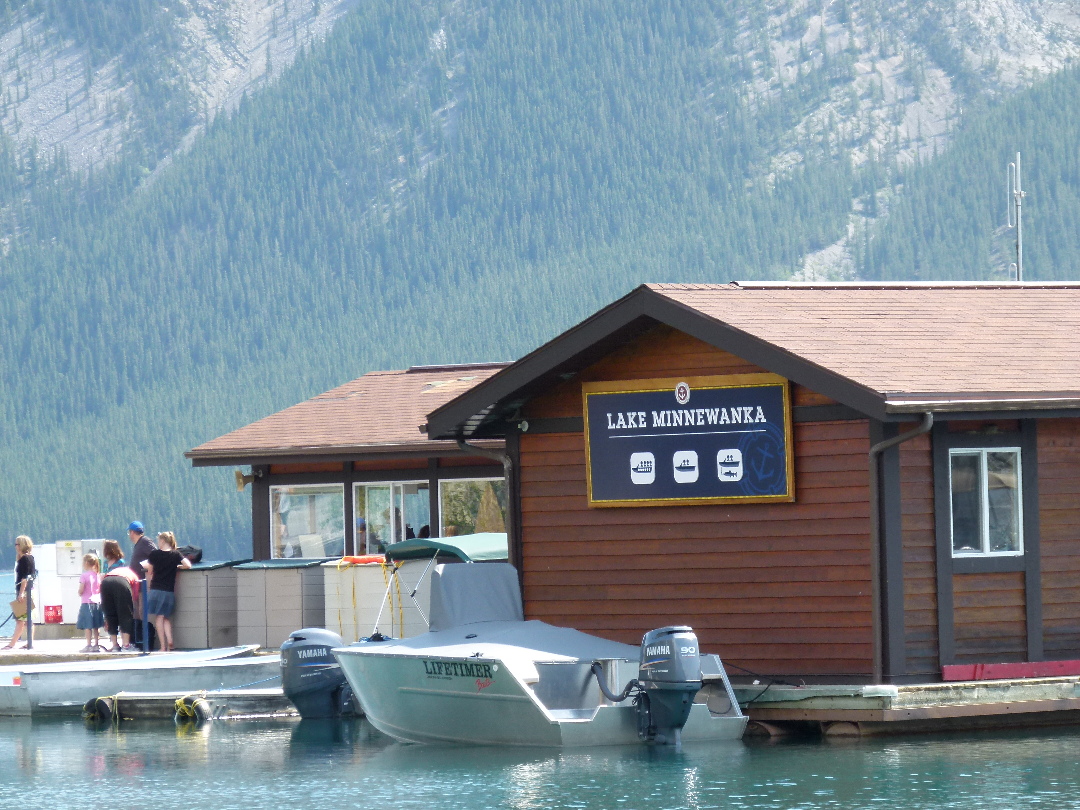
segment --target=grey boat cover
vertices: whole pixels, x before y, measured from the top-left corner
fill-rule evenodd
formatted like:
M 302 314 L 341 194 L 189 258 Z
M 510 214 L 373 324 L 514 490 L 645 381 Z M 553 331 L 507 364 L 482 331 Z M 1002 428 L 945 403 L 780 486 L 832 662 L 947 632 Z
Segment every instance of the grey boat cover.
M 432 575 L 430 598 L 430 631 L 437 631 L 465 624 L 496 621 L 523 621 L 522 599 L 516 570 L 509 563 L 452 563 L 436 565 Z
M 448 538 L 415 538 L 392 544 L 386 550 L 387 560 L 428 559 L 440 553 L 455 556 L 465 562 L 504 561 L 508 560 L 508 542 L 506 533 L 490 532 L 456 536 Z

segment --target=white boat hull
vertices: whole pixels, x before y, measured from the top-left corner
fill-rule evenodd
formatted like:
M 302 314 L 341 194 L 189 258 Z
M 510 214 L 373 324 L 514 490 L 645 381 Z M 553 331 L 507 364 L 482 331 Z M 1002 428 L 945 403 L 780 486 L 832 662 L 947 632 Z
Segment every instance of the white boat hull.
M 424 652 L 425 636 L 398 642 L 358 644 L 334 651 L 370 723 L 385 734 L 406 742 L 536 746 L 576 746 L 639 744 L 636 709 L 630 700 L 616 704 L 603 698 L 589 667 L 594 658 L 605 659 L 618 680 L 637 669 L 636 648 L 533 622 L 497 623 L 470 625 L 440 634 L 426 633 L 429 650 Z M 705 703 L 697 703 L 682 733 L 682 740 L 740 739 L 747 721 L 736 709 L 733 716 L 714 715 Z M 505 639 L 517 637 L 519 628 L 523 646 L 531 633 L 543 635 L 550 651 L 563 646 L 570 654 L 516 648 Z M 500 640 L 493 643 L 478 637 L 493 629 Z M 458 629 L 466 639 L 473 629 L 471 641 L 451 638 Z M 594 655 L 581 654 L 592 645 Z M 554 681 L 558 689 L 545 688 Z
M 253 656 L 256 646 L 246 645 L 237 647 L 136 657 L 106 658 L 53 664 L 13 665 L 0 667 L 0 715 L 14 716 L 79 713 L 86 702 L 95 697 L 110 696 L 122 691 L 195 691 L 240 687 L 280 676 L 280 656 Z

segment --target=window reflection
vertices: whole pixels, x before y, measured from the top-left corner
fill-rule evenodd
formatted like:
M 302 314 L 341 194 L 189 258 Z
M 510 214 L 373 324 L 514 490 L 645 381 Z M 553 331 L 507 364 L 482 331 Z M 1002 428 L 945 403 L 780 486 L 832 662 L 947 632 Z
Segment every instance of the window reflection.
M 388 545 L 416 537 L 430 536 L 430 487 L 427 481 L 411 482 L 393 482 L 374 484 L 357 484 L 354 489 L 355 545 L 357 553 L 366 554 L 384 553 Z
M 1020 485 L 1020 450 L 1016 448 L 951 450 L 950 458 L 951 524 L 954 556 L 1022 553 L 1022 507 Z
M 344 485 L 316 485 L 312 486 L 271 486 L 270 491 L 271 529 L 271 553 L 274 558 L 317 558 L 343 555 L 344 551 Z
M 505 479 L 470 479 L 466 480 L 445 480 L 440 482 L 440 506 L 442 525 L 442 536 L 451 536 L 485 532 L 506 532 L 507 492 Z

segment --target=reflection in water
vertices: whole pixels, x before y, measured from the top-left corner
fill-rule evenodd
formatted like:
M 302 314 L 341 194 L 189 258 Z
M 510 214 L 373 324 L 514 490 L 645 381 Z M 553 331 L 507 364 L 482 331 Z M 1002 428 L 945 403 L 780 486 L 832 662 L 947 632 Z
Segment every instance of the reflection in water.
M 835 744 L 824 742 L 686 744 L 682 751 L 644 747 L 567 750 L 414 746 L 393 743 L 362 721 L 224 721 L 202 727 L 139 723 L 93 731 L 77 721 L 50 722 L 0 719 L 0 806 L 67 807 L 77 805 L 120 807 L 208 806 L 224 808 L 266 808 L 286 805 L 375 808 L 400 807 L 537 810 L 544 808 L 764 808 L 812 810 L 839 808 L 898 807 L 915 810 L 999 810 L 1024 806 L 1080 809 L 1080 770 L 1076 766 L 1080 731 L 1065 730 L 858 741 Z

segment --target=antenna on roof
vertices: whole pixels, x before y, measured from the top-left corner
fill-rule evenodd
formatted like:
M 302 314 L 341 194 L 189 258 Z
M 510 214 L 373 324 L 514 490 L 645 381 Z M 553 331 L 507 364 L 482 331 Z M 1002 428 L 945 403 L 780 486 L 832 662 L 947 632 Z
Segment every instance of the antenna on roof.
M 1021 164 L 1020 153 L 1018 150 L 1015 162 L 1008 165 L 1008 183 L 1010 200 L 1007 210 L 1007 226 L 1016 229 L 1016 262 L 1010 265 L 1010 271 L 1015 271 L 1015 280 L 1019 282 L 1023 280 L 1022 210 L 1022 199 L 1026 195 L 1021 186 Z

